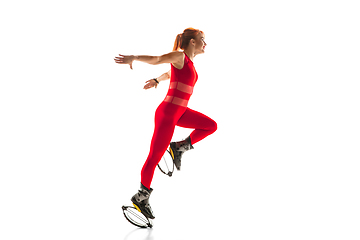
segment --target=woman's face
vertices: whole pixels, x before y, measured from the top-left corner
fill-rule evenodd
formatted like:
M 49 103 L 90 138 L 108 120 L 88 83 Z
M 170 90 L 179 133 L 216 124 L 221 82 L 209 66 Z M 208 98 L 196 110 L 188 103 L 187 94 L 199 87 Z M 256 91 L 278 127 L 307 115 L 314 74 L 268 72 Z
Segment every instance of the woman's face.
M 207 44 L 206 44 L 205 40 L 205 36 L 203 32 L 202 34 L 201 32 L 196 36 L 195 43 L 195 54 L 200 54 L 205 52 L 205 48 Z

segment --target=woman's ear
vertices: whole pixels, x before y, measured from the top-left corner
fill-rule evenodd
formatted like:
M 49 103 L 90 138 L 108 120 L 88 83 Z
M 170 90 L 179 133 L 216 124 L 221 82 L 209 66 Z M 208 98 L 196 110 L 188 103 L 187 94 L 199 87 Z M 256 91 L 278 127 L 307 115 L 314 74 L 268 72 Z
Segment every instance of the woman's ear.
M 190 42 L 191 44 L 195 46 L 196 42 L 195 39 L 191 39 Z

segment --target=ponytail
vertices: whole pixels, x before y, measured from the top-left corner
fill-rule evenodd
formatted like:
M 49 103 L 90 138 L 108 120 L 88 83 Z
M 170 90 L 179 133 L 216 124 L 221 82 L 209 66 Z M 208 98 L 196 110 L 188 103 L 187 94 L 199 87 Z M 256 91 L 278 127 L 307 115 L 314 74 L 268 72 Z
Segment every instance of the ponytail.
M 185 50 L 188 46 L 190 42 L 191 39 L 195 39 L 195 38 L 199 33 L 203 33 L 203 32 L 197 29 L 191 28 L 186 28 L 183 33 L 177 35 L 175 41 L 173 49 L 173 51 L 177 51 L 180 49 Z
M 182 42 L 182 34 L 178 34 L 175 40 L 174 47 L 173 46 L 173 51 L 177 51 L 181 48 Z

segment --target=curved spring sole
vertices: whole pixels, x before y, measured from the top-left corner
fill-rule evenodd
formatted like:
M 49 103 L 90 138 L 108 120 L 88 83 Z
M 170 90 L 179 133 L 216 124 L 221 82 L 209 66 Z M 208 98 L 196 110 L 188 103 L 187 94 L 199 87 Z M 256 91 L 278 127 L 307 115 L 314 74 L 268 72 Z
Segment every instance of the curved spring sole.
M 140 212 L 136 206 L 136 208 L 131 206 L 122 206 L 122 208 L 125 218 L 132 224 L 138 227 L 143 228 L 148 228 L 146 227 L 152 228 L 153 226 L 152 220 L 146 217 Z

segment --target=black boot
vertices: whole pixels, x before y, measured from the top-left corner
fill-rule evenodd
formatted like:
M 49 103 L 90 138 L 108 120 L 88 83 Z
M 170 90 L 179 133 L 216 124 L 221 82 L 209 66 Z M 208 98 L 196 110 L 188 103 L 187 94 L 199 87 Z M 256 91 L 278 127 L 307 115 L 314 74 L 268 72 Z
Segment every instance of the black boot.
M 193 145 L 192 147 L 190 136 L 189 137 L 182 141 L 176 142 L 172 142 L 170 143 L 170 147 L 169 149 L 173 159 L 175 165 L 178 171 L 181 167 L 181 162 L 182 154 L 187 151 L 193 149 Z
M 155 217 L 153 214 L 151 207 L 149 203 L 149 197 L 153 190 L 152 188 L 148 189 L 142 184 L 141 183 L 140 189 L 131 199 L 131 200 L 138 211 L 144 214 L 147 218 L 154 219 Z

